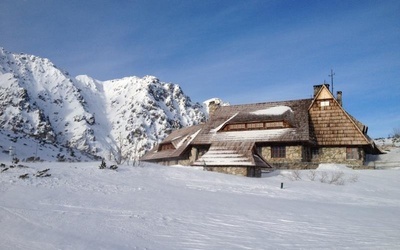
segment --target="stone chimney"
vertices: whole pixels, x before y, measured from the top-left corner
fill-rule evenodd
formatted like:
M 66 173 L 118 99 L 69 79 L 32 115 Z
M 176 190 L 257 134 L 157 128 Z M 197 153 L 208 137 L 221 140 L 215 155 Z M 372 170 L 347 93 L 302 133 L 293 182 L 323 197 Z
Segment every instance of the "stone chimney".
M 325 85 L 329 91 L 329 87 L 330 85 L 325 83 L 320 85 L 315 85 L 313 86 L 314 90 L 314 96 L 313 94 L 314 99 L 315 97 L 318 93 L 322 87 L 323 86 Z
M 210 101 L 208 105 L 209 117 L 210 118 L 212 117 L 216 109 L 217 110 L 220 106 L 221 105 L 220 102 L 217 100 L 212 100 L 214 101 Z
M 341 107 L 342 105 L 342 91 L 337 91 L 337 98 L 336 98 L 338 103 L 339 103 Z

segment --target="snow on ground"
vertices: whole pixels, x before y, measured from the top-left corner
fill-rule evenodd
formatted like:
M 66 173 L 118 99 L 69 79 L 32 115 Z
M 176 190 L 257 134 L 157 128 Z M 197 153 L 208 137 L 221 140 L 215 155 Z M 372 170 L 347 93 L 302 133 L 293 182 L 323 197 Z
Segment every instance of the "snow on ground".
M 373 249 L 400 249 L 400 171 L 396 170 L 351 170 L 342 166 L 328 165 L 322 166 L 314 172 L 342 171 L 346 180 L 343 186 L 323 183 L 316 178 L 313 182 L 307 177 L 311 172 L 307 170 L 299 171 L 301 180 L 290 181 L 289 171 L 276 171 L 263 178 L 249 178 L 203 171 L 198 168 L 178 167 L 166 167 L 147 164 L 143 167 L 121 166 L 115 171 L 109 169 L 99 170 L 100 162 L 80 163 L 22 163 L 29 168 L 20 167 L 10 168 L 0 174 L 0 235 L 1 249 L 324 249 L 328 248 Z M 48 169 L 51 177 L 35 177 L 38 171 Z M 29 178 L 19 179 L 21 174 L 28 174 Z M 284 188 L 279 187 L 284 182 Z
M 392 169 L 400 166 L 400 138 L 392 137 L 394 138 L 383 138 L 375 140 L 376 143 L 379 147 L 386 154 L 374 155 L 367 155 L 367 161 L 368 159 L 367 165 L 372 166 L 377 169 Z

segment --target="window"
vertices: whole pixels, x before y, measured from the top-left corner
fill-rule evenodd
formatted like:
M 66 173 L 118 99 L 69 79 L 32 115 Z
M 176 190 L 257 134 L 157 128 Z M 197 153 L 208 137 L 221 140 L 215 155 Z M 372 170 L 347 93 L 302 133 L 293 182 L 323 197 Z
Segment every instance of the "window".
M 252 129 L 263 128 L 264 126 L 264 124 L 262 123 L 249 123 L 248 125 L 247 123 L 247 127 L 248 129 Z
M 330 105 L 329 101 L 321 101 L 320 104 L 321 107 L 325 107 Z
M 246 129 L 244 128 L 246 128 L 246 125 L 244 124 L 232 124 L 230 125 L 229 126 L 229 130 Z
M 285 158 L 286 156 L 286 147 L 284 146 L 272 146 L 271 149 L 271 158 Z
M 229 124 L 223 127 L 223 131 L 243 130 L 250 130 L 269 129 L 273 129 L 284 128 L 291 127 L 289 126 L 291 125 L 284 121 L 279 121 L 271 122 L 273 121 L 269 121 L 265 122 L 257 122 L 243 123 Z
M 359 152 L 358 148 L 346 148 L 346 159 L 358 160 L 360 159 Z
M 284 127 L 284 123 L 281 121 L 277 121 L 279 122 L 268 122 L 264 125 L 266 125 L 266 128 L 272 128 L 270 129 L 275 128 L 282 128 Z
M 318 158 L 320 153 L 319 148 L 311 148 L 311 157 L 314 158 Z
M 175 149 L 175 148 L 172 143 L 167 143 L 169 144 L 163 144 L 161 145 L 161 149 L 159 150 L 163 151 L 164 150 Z

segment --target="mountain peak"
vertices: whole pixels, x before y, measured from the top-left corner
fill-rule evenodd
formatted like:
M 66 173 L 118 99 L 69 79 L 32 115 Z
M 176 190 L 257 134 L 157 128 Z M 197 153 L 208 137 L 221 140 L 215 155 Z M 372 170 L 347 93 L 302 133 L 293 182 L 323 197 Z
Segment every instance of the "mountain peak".
M 108 158 L 120 151 L 127 157 L 135 157 L 141 155 L 155 144 L 165 138 L 172 129 L 204 122 L 207 114 L 201 104 L 192 102 L 189 97 L 185 95 L 179 85 L 160 81 L 157 77 L 149 75 L 142 77 L 131 76 L 107 81 L 100 81 L 86 75 L 80 75 L 74 78 L 70 77 L 68 73 L 57 68 L 50 60 L 26 54 L 13 54 L 0 47 L 0 129 L 21 133 L 36 139 L 77 149 L 93 154 Z

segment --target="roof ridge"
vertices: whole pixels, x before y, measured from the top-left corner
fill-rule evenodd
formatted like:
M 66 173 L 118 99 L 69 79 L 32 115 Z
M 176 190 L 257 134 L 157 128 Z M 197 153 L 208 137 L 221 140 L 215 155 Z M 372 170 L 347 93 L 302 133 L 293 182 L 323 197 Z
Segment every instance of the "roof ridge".
M 246 106 L 262 105 L 269 104 L 284 103 L 293 102 L 306 101 L 310 101 L 314 99 L 315 98 L 304 98 L 302 99 L 297 99 L 287 100 L 277 101 L 259 102 L 255 103 L 239 104 L 238 104 L 223 106 L 220 107 L 229 107 Z

